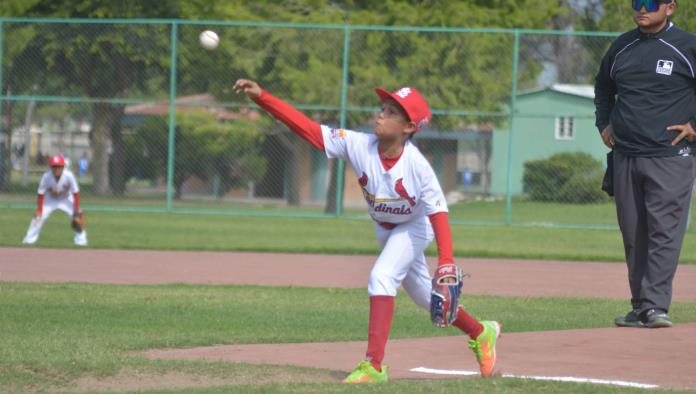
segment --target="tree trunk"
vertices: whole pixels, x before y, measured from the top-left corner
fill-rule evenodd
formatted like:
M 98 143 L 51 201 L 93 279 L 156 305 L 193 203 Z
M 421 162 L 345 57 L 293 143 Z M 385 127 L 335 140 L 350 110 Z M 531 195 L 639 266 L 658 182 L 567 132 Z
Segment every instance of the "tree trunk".
M 111 183 L 112 191 L 115 196 L 123 196 L 125 193 L 127 180 L 126 175 L 125 145 L 124 144 L 122 134 L 121 120 L 124 110 L 124 105 L 111 106 L 110 124 L 110 133 L 113 151 L 110 158 L 111 176 Z
M 176 173 L 173 180 L 174 194 L 174 198 L 179 201 L 182 197 L 183 191 L 183 186 L 186 180 L 186 176 L 182 175 L 180 175 L 182 171 L 177 171 L 177 175 Z
M 489 177 L 490 171 L 490 161 L 492 149 L 492 144 L 490 138 L 486 138 L 483 142 L 483 150 L 481 159 L 483 166 L 481 176 L 481 184 L 483 192 L 486 196 L 490 194 L 490 181 Z
M 301 201 L 300 195 L 299 166 L 300 159 L 299 158 L 301 154 L 299 152 L 300 148 L 299 144 L 304 143 L 304 141 L 300 141 L 298 136 L 294 138 L 291 138 L 292 144 L 286 170 L 286 174 L 288 175 L 287 190 L 287 203 L 291 206 L 299 206 Z
M 302 143 L 299 137 L 294 135 L 280 134 L 279 137 L 279 141 L 288 152 L 288 157 L 286 160 L 285 172 L 286 182 L 285 198 L 289 206 L 298 206 L 300 202 L 298 173 L 299 169 L 298 160 L 299 155 L 298 150 L 298 144 Z
M 575 46 L 575 37 L 569 36 L 557 35 L 552 38 L 553 54 L 557 72 L 557 83 L 576 83 L 575 76 L 577 67 L 577 61 L 574 55 L 577 52 Z M 573 27 L 572 13 L 566 15 L 557 15 L 551 18 L 551 28 L 555 30 L 566 30 Z M 557 4 L 561 7 L 568 7 L 567 0 L 559 0 Z
M 338 165 L 338 160 L 330 160 L 329 163 L 330 166 L 329 171 L 330 171 L 329 182 L 326 198 L 326 202 L 324 212 L 327 214 L 335 214 L 337 205 L 336 203 L 337 185 L 338 171 L 337 173 Z
M 12 165 L 12 118 L 13 102 L 11 101 L 4 102 L 0 101 L 0 105 L 5 105 L 5 111 L 1 111 L 4 118 L 8 121 L 3 124 L 2 130 L 6 136 L 5 141 L 6 141 L 5 150 L 1 156 L 5 162 L 0 166 L 4 171 L 3 181 L 0 185 L 0 191 L 7 192 L 11 191 Z M 9 86 L 7 89 L 7 95 L 11 95 Z M 0 122 L 4 122 L 4 119 L 0 116 Z
M 109 190 L 109 145 L 111 108 L 111 104 L 101 103 L 95 103 L 93 109 L 93 124 L 91 132 L 91 144 L 94 156 L 92 165 L 94 178 L 93 190 L 95 194 L 102 195 L 108 194 Z

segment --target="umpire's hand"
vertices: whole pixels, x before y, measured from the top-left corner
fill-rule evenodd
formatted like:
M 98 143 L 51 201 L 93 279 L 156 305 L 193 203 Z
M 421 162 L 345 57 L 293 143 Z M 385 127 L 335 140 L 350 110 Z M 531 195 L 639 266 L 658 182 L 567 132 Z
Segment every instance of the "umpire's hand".
M 667 127 L 667 131 L 676 131 L 680 134 L 670 142 L 673 146 L 675 145 L 685 138 L 690 142 L 696 141 L 696 132 L 690 122 L 680 125 L 675 125 Z
M 612 126 L 610 125 L 606 127 L 605 127 L 601 134 L 601 137 L 604 143 L 608 148 L 613 149 L 614 143 L 613 133 Z

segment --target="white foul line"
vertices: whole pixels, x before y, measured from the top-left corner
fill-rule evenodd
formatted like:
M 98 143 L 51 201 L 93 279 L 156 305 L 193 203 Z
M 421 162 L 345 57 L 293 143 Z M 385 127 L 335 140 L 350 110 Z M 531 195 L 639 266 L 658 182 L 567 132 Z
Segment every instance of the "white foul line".
M 589 378 L 566 377 L 534 376 L 507 374 L 503 374 L 502 377 L 507 378 L 514 378 L 536 380 L 565 382 L 598 384 L 647 389 L 658 388 L 658 385 L 648 384 L 617 380 L 608 380 Z M 459 370 L 450 370 L 434 369 L 423 367 L 409 369 L 410 371 L 424 373 L 442 375 L 449 375 L 472 376 L 479 375 L 478 372 Z
M 479 373 L 477 372 L 458 370 L 450 370 L 434 369 L 423 367 L 414 368 L 409 371 L 416 372 L 427 373 L 431 374 L 444 375 L 455 375 L 470 376 L 479 375 Z

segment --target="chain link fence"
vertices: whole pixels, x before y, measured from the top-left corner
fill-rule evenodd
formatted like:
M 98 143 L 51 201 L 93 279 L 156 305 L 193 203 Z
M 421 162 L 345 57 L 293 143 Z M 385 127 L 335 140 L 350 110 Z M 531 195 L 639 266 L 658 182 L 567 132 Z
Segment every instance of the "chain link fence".
M 491 29 L 463 29 L 176 21 L 0 19 L 0 204 L 10 208 L 31 206 L 49 154 L 63 153 L 80 182 L 85 209 L 239 213 L 247 215 L 366 216 L 356 175 L 341 162 L 332 161 L 230 88 L 237 78 L 248 77 L 321 123 L 370 133 L 380 104 L 373 87 L 380 86 L 393 90 L 404 85 L 416 86 L 427 99 L 434 114 L 433 122 L 413 139 L 434 167 L 450 204 L 451 222 L 584 226 L 610 226 L 615 224 L 613 203 L 600 189 L 606 151 L 594 126 L 593 81 L 601 58 L 615 34 Z M 197 42 L 200 32 L 213 29 L 221 38 L 217 50 L 206 50 Z

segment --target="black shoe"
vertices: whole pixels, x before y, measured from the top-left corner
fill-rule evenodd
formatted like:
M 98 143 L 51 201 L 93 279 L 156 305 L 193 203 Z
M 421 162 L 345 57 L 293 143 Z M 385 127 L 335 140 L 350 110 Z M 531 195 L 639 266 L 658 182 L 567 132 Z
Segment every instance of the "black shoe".
M 644 323 L 640 320 L 638 315 L 634 309 L 624 316 L 617 317 L 614 321 L 615 325 L 621 327 L 643 327 Z
M 672 327 L 673 324 L 669 317 L 667 313 L 660 309 L 649 309 L 645 314 L 646 317 L 644 325 L 649 328 L 665 328 Z

